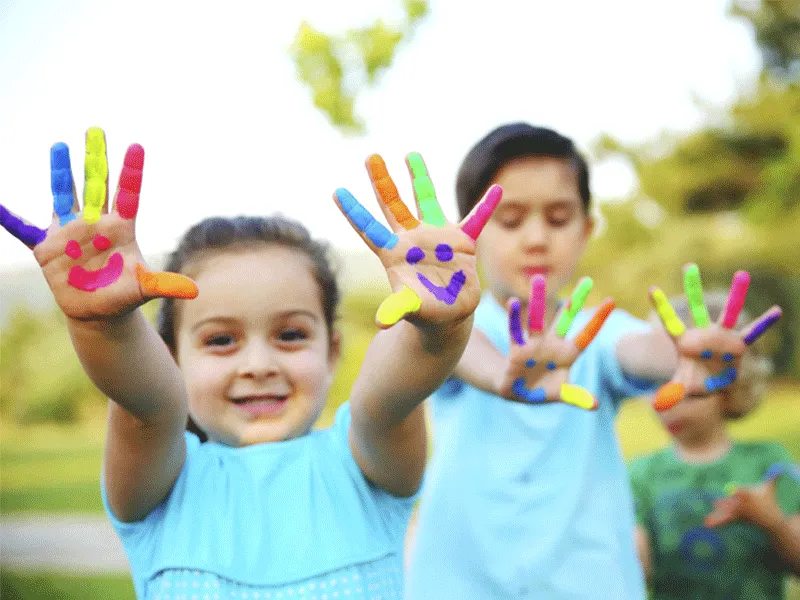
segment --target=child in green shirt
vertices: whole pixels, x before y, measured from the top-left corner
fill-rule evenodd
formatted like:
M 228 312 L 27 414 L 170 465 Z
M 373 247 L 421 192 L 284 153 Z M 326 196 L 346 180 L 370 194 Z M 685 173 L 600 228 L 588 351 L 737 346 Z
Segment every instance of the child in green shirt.
M 725 599 L 770 600 L 784 599 L 784 586 L 787 573 L 800 574 L 800 472 L 785 449 L 777 443 L 732 441 L 727 432 L 726 422 L 750 413 L 761 402 L 770 361 L 757 355 L 750 346 L 742 358 L 736 386 L 701 395 L 687 395 L 683 401 L 657 415 L 673 438 L 672 446 L 635 460 L 629 468 L 636 509 L 638 550 L 650 587 L 652 600 L 721 600 Z M 715 321 L 725 309 L 726 294 L 714 292 L 704 295 L 709 314 Z M 689 306 L 683 297 L 671 301 L 682 321 L 691 319 Z M 742 312 L 739 322 L 749 322 Z

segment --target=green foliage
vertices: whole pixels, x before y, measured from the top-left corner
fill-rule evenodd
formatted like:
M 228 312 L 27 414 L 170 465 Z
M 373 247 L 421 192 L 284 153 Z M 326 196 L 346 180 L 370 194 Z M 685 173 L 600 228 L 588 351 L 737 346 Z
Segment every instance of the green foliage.
M 800 377 L 800 253 L 797 244 L 800 235 L 800 73 L 797 69 L 800 58 L 800 0 L 765 0 L 759 3 L 736 1 L 731 12 L 752 22 L 764 59 L 764 69 L 752 92 L 737 99 L 720 114 L 708 116 L 712 124 L 687 135 L 665 133 L 644 143 L 628 146 L 606 134 L 595 143 L 595 154 L 600 159 L 612 156 L 625 157 L 636 171 L 638 187 L 627 201 L 604 207 L 608 224 L 605 235 L 594 242 L 583 263 L 583 268 L 600 281 L 613 281 L 606 290 L 623 306 L 643 315 L 650 309 L 641 288 L 642 282 L 657 283 L 670 294 L 681 293 L 681 266 L 688 261 L 699 263 L 707 287 L 728 287 L 733 272 L 746 268 L 752 275 L 748 307 L 756 315 L 776 302 L 785 313 L 765 345 L 774 352 L 777 374 Z M 648 221 L 641 213 L 642 207 L 655 203 L 662 208 L 661 218 Z
M 4 569 L 0 576 L 0 597 L 10 600 L 73 600 L 79 598 L 83 600 L 104 600 L 111 598 L 118 600 L 136 600 L 132 579 L 128 575 L 86 576 L 69 574 L 17 572 Z
M 355 111 L 356 99 L 363 90 L 376 84 L 381 74 L 392 64 L 401 42 L 410 38 L 428 12 L 428 0 L 403 0 L 403 19 L 397 24 L 388 24 L 382 19 L 376 19 L 372 24 L 347 30 L 344 34 L 328 34 L 318 30 L 305 21 L 300 24 L 290 51 L 299 79 L 311 89 L 314 106 L 326 114 L 333 125 L 345 134 L 360 134 L 365 132 L 365 124 Z

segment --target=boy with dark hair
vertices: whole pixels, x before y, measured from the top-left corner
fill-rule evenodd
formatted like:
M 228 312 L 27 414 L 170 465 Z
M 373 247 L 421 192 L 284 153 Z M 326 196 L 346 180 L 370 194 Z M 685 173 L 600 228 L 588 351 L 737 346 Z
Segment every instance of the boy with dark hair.
M 487 289 L 477 310 L 472 338 L 453 376 L 431 397 L 435 449 L 428 471 L 411 552 L 406 597 L 410 600 L 500 600 L 526 598 L 541 600 L 645 600 L 644 578 L 634 545 L 634 512 L 627 474 L 615 434 L 614 419 L 622 399 L 648 394 L 672 377 L 689 392 L 714 373 L 716 361 L 704 361 L 692 350 L 697 344 L 721 354 L 721 346 L 739 333 L 693 328 L 685 333 L 691 344 L 677 345 L 666 333 L 620 310 L 613 310 L 595 339 L 581 353 L 565 345 L 581 346 L 574 337 L 592 317 L 592 311 L 578 311 L 567 336 L 539 326 L 525 344 L 535 349 L 524 365 L 531 367 L 524 383 L 542 385 L 555 369 L 596 396 L 596 410 L 580 410 L 550 393 L 540 407 L 525 406 L 526 402 L 542 402 L 514 394 L 508 384 L 520 338 L 519 331 L 509 333 L 509 312 L 525 310 L 533 277 L 546 278 L 545 324 L 555 322 L 559 291 L 572 279 L 595 224 L 590 214 L 589 168 L 570 140 L 550 129 L 513 122 L 491 132 L 468 153 L 456 178 L 459 213 L 467 214 L 490 184 L 500 184 L 505 191 L 476 248 Z

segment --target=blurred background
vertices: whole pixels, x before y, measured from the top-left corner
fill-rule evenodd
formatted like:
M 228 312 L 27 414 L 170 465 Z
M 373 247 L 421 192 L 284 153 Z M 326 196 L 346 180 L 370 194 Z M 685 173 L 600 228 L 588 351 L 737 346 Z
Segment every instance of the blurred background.
M 329 195 L 343 185 L 370 207 L 372 192 L 362 162 L 372 152 L 382 153 L 405 198 L 411 197 L 402 157 L 414 149 L 426 157 L 445 212 L 455 218 L 455 171 L 470 145 L 500 123 L 518 119 L 552 127 L 574 138 L 590 159 L 599 229 L 578 271 L 595 278 L 594 301 L 611 294 L 622 307 L 643 318 L 648 312 L 647 287 L 657 283 L 669 294 L 681 293 L 681 265 L 697 261 L 707 287 L 727 288 L 736 269 L 747 269 L 752 278 L 747 307 L 754 315 L 777 303 L 785 314 L 763 342 L 776 367 L 765 403 L 732 428 L 736 437 L 778 440 L 800 459 L 800 0 L 678 0 L 662 5 L 625 0 L 551 2 L 500 0 L 467 8 L 456 0 L 299 0 L 283 5 L 233 0 L 228 2 L 0 1 L 0 202 L 42 226 L 50 220 L 49 147 L 58 140 L 70 144 L 79 189 L 84 130 L 94 124 L 106 129 L 112 181 L 128 144 L 139 141 L 148 153 L 138 231 L 141 246 L 155 266 L 190 224 L 210 214 L 261 214 L 279 211 L 304 221 L 315 234 L 333 241 L 345 293 L 340 319 L 345 351 L 320 427 L 328 425 L 337 406 L 346 399 L 374 327 L 374 310 L 388 289 L 378 263 L 338 213 Z M 63 322 L 27 249 L 8 235 L 0 236 L 0 497 L 2 598 L 134 598 L 124 557 L 101 511 L 99 480 L 107 401 L 88 382 L 71 350 Z M 661 447 L 668 441 L 646 402 L 627 402 L 617 423 L 626 458 Z M 790 597 L 800 599 L 800 587 L 793 583 Z

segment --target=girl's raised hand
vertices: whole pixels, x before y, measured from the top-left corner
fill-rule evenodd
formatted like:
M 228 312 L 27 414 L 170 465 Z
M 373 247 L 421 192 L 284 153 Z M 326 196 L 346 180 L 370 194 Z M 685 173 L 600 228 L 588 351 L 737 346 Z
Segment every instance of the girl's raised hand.
M 385 267 L 393 293 L 382 302 L 376 314 L 376 322 L 381 329 L 389 328 L 404 318 L 418 325 L 445 326 L 459 322 L 471 315 L 480 300 L 481 291 L 476 268 L 475 242 L 502 196 L 501 187 L 493 185 L 469 216 L 457 225 L 447 221 L 439 205 L 426 167 L 420 154 L 410 153 L 406 160 L 411 176 L 417 204 L 417 217 L 413 216 L 401 199 L 380 155 L 371 155 L 365 163 L 380 206 L 391 230 L 380 224 L 346 189 L 338 189 L 333 197 L 344 215 Z
M 569 369 L 579 355 L 592 341 L 615 306 L 613 299 L 606 299 L 597 310 L 593 317 L 576 338 L 570 340 L 565 338 L 574 319 L 581 309 L 593 285 L 592 279 L 583 277 L 576 287 L 570 300 L 559 312 L 550 328 L 545 332 L 544 316 L 546 312 L 546 285 L 543 275 L 535 275 L 532 280 L 531 294 L 528 306 L 528 336 L 523 331 L 520 300 L 513 298 L 509 300 L 508 305 L 511 345 L 507 370 L 502 375 L 500 386 L 500 395 L 514 401 L 536 404 L 552 402 L 562 402 L 588 410 L 595 410 L 598 405 L 596 398 L 585 388 L 569 383 Z
M 678 355 L 678 365 L 672 380 L 660 388 L 656 394 L 654 408 L 659 411 L 667 410 L 687 395 L 702 395 L 717 391 L 730 385 L 736 380 L 742 355 L 746 347 L 754 342 L 762 335 L 780 318 L 782 311 L 775 305 L 738 332 L 735 326 L 744 305 L 750 278 L 746 271 L 735 272 L 725 308 L 716 323 L 712 323 L 705 305 L 699 269 L 696 264 L 689 264 L 684 269 L 684 289 L 695 327 L 687 329 L 670 304 L 663 291 L 656 287 L 650 289 L 650 298 L 665 328 L 675 343 Z
M 145 150 L 138 144 L 130 145 L 126 152 L 112 211 L 108 212 L 108 170 L 105 135 L 101 129 L 94 127 L 86 131 L 85 177 L 82 212 L 77 200 L 68 147 L 61 142 L 51 147 L 51 180 L 53 196 L 53 219 L 48 229 L 41 229 L 26 222 L 0 205 L 0 225 L 31 249 L 53 293 L 57 303 L 66 316 L 76 320 L 102 320 L 125 314 L 156 297 L 195 298 L 198 289 L 192 280 L 182 275 L 148 270 L 135 239 L 135 219 L 138 209 Z

